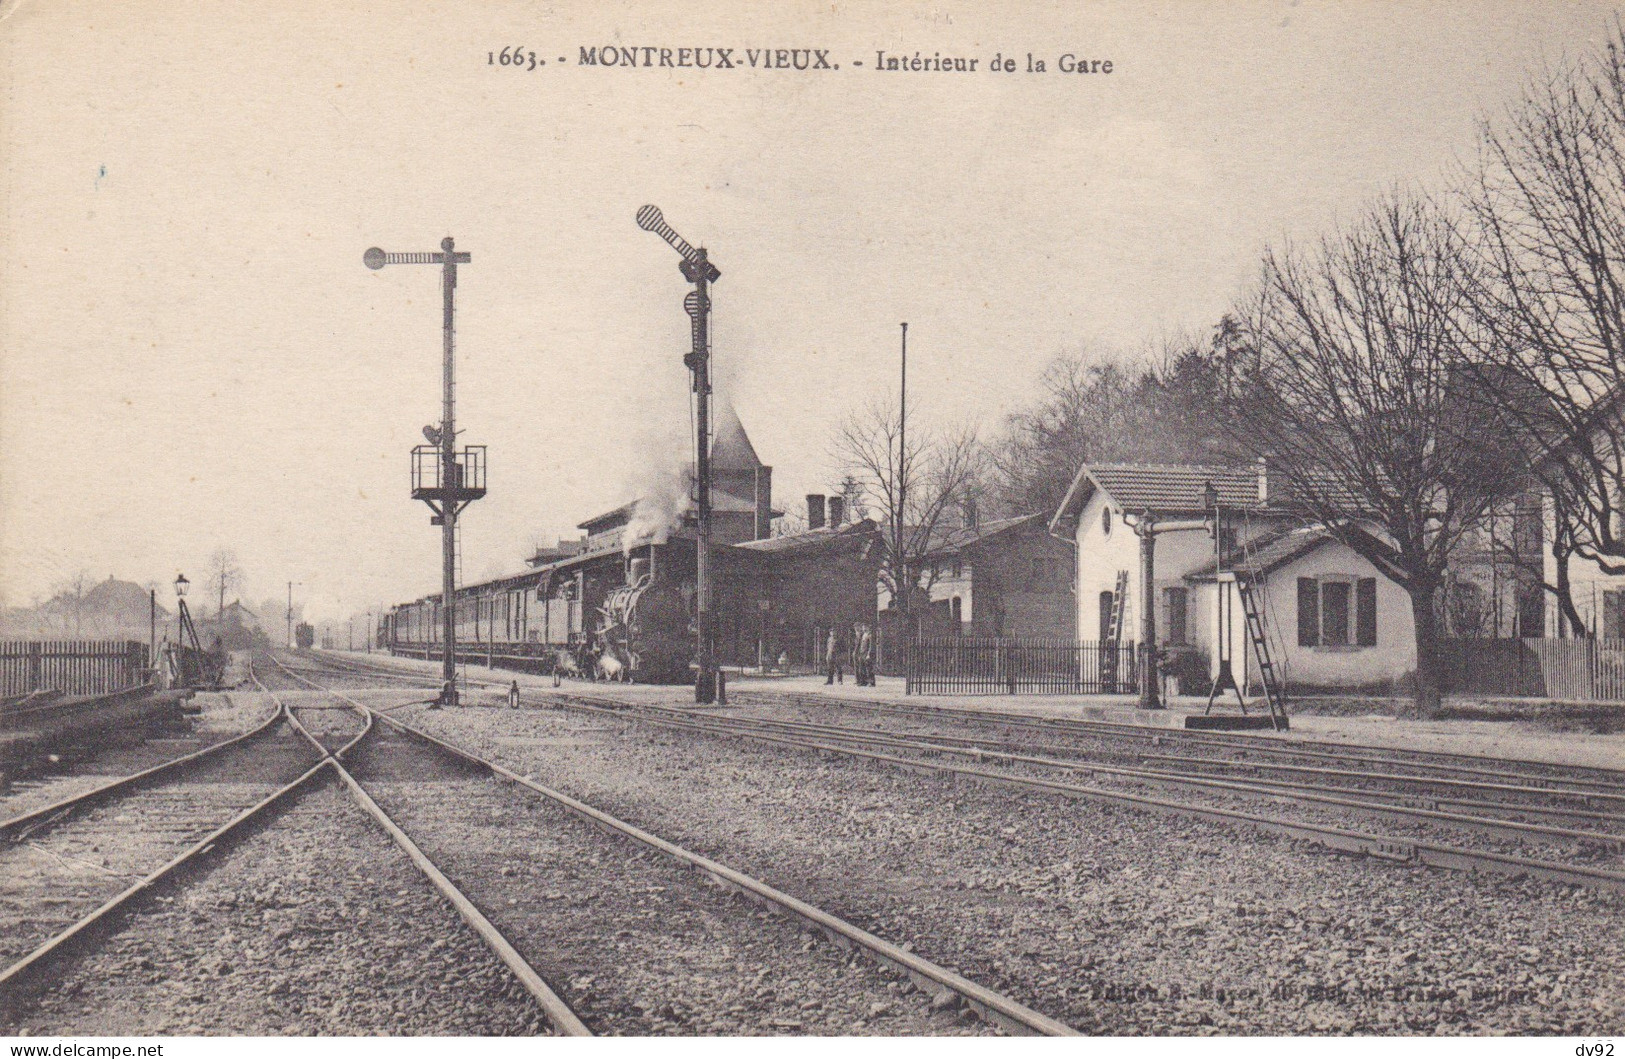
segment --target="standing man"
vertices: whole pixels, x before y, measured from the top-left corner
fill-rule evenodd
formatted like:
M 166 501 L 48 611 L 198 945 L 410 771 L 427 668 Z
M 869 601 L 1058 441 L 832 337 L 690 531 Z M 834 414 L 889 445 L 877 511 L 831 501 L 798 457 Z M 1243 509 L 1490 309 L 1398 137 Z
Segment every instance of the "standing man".
M 870 626 L 862 623 L 859 627 L 856 650 L 856 659 L 854 665 L 855 678 L 860 686 L 874 686 L 873 661 L 873 644 Z
M 840 640 L 838 632 L 838 626 L 832 626 L 829 632 L 826 647 L 826 685 L 832 685 L 838 682 L 844 683 L 844 672 L 840 652 Z

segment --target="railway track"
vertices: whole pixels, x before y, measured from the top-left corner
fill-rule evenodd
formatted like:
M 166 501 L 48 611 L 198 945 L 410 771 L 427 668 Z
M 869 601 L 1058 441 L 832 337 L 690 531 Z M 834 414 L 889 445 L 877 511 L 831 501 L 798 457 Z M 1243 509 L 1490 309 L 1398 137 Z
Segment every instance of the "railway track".
M 1399 808 L 1468 825 L 1474 812 L 1495 814 L 1487 823 L 1508 824 L 1510 831 L 1608 843 L 1610 837 L 1572 828 L 1521 825 L 1522 818 L 1556 818 L 1596 832 L 1625 831 L 1625 817 L 1618 797 L 1586 786 L 1572 787 L 1554 782 L 1538 785 L 1468 781 L 1415 773 L 1372 772 L 1126 752 L 1110 747 L 1048 744 L 1037 746 L 1010 739 L 974 738 L 948 730 L 902 729 L 884 726 L 861 727 L 712 712 L 677 711 L 684 715 L 722 718 L 730 723 L 817 738 L 869 741 L 878 745 L 891 741 L 904 748 L 931 748 L 934 752 L 1129 778 L 1141 777 L 1214 790 L 1237 788 L 1237 779 L 1247 779 L 1246 788 L 1270 788 L 1301 795 L 1304 799 L 1380 799 Z
M 239 737 L 0 822 L 0 835 L 8 843 L 0 854 L 8 925 L 0 942 L 0 1014 L 10 1020 L 47 970 L 105 934 L 138 900 L 195 865 L 208 853 L 237 838 L 321 774 L 323 762 L 292 729 L 286 712 L 278 708 L 263 724 Z
M 154 894 L 160 886 L 188 880 L 210 854 L 244 838 L 252 828 L 311 789 L 332 771 L 365 806 L 370 802 L 338 764 L 338 756 L 366 737 L 374 722 L 372 713 L 307 704 L 290 705 L 272 693 L 277 708 L 263 725 L 237 739 L 1 824 L 9 835 L 33 835 L 49 828 L 53 834 L 66 834 L 79 815 L 96 825 L 95 805 L 112 800 L 118 833 L 127 833 L 134 799 L 157 781 L 143 818 L 156 824 L 137 833 L 157 832 L 185 848 L 85 914 L 42 916 L 38 925 L 56 932 L 0 973 L 0 1019 L 15 1027 L 28 1000 L 67 956 L 83 956 L 146 896 Z M 468 920 L 539 1003 L 553 1029 L 565 1033 L 585 1033 L 585 1029 L 461 895 L 418 853 L 413 859 L 453 906 Z M 34 887 L 36 892 L 18 893 L 14 884 L 9 896 L 25 907 L 48 908 L 55 904 L 46 887 Z M 222 798 L 199 792 L 197 783 L 175 785 L 176 778 L 205 768 L 203 779 L 233 792 Z M 263 783 L 263 774 L 275 773 L 292 761 L 306 767 L 292 781 Z M 94 839 L 108 832 L 95 828 L 73 837 L 93 851 L 101 849 Z M 410 843 L 386 818 L 378 822 L 413 855 Z M 77 863 L 94 868 L 90 862 L 58 854 L 56 858 L 65 868 Z M 243 787 L 263 796 L 244 807 Z M 262 690 L 269 691 L 250 667 L 250 676 Z M 79 891 L 80 905 L 96 895 Z M 226 822 L 208 826 L 229 813 Z
M 1071 752 L 1077 743 L 1152 748 L 1132 755 L 1137 760 L 1158 760 L 1184 768 L 1257 769 L 1263 772 L 1309 772 L 1325 779 L 1339 773 L 1351 778 L 1429 784 L 1444 791 L 1507 788 L 1542 788 L 1589 793 L 1597 806 L 1625 806 L 1625 770 L 1443 751 L 1425 751 L 1368 744 L 1319 740 L 1266 732 L 1233 735 L 1085 719 L 1056 718 L 911 702 L 861 700 L 822 695 L 739 689 L 733 693 L 734 711 L 751 706 L 777 710 L 787 706 L 819 714 L 859 713 L 892 722 L 913 720 L 940 728 L 951 726 L 1000 732 L 1006 747 L 1037 753 Z M 415 677 L 381 663 L 342 658 L 323 652 L 319 663 L 359 677 L 415 681 L 439 686 L 428 677 Z M 1044 743 L 1014 739 L 1017 733 L 1072 742 Z M 1441 798 L 1459 802 L 1467 796 L 1444 794 Z
M 371 816 L 461 917 L 534 998 L 557 1033 L 567 1036 L 589 1036 L 591 1031 L 469 898 L 428 858 L 418 846 L 370 796 L 342 763 L 342 757 L 374 732 L 379 713 L 348 697 L 331 693 L 346 704 L 345 711 L 363 722 L 359 733 L 346 739 L 342 722 L 335 726 L 330 719 L 331 708 L 306 705 L 295 707 L 281 704 L 296 729 L 324 754 L 321 766 L 330 767 L 358 805 Z M 272 657 L 271 661 L 293 680 L 327 691 L 288 668 Z M 251 669 L 251 676 L 262 690 L 275 694 Z M 322 718 L 308 728 L 297 715 Z
M 786 698 L 757 694 L 741 698 L 775 711 L 772 717 L 639 705 L 637 710 L 714 733 L 753 736 L 822 753 L 863 747 L 865 756 L 909 754 L 1000 764 L 1039 778 L 1059 773 L 1131 789 L 1198 791 L 1209 799 L 1201 808 L 1253 809 L 1259 801 L 1305 808 L 1339 848 L 1347 848 L 1351 836 L 1338 815 L 1382 819 L 1403 828 L 1403 834 L 1368 835 L 1361 849 L 1378 856 L 1459 862 L 1459 854 L 1481 852 L 1492 858 L 1474 867 L 1544 874 L 1570 861 L 1590 885 L 1616 886 L 1618 873 L 1603 864 L 1625 846 L 1625 793 L 1609 770 L 1479 758 L 1460 765 L 1461 755 L 1422 754 L 1325 743 L 1279 746 L 1280 740 L 1230 737 L 1091 722 L 1057 721 L 944 707 L 862 703 L 817 696 L 788 696 L 790 706 L 817 716 L 856 710 L 872 719 L 873 728 L 782 719 Z M 1461 832 L 1490 837 L 1499 847 L 1480 851 L 1425 842 L 1430 837 Z M 630 708 L 619 700 L 576 695 L 565 698 L 613 710 Z M 1517 846 L 1555 848 L 1561 859 L 1518 857 Z M 1195 747 L 1208 753 L 1147 753 L 1135 747 L 1158 749 L 1165 736 L 1176 748 Z M 1058 741 L 1035 745 L 1013 737 L 1035 729 Z M 1001 738 L 977 738 L 965 729 L 999 729 Z M 358 675 L 377 667 L 349 666 Z
M 1580 845 L 1582 858 L 1588 850 L 1618 848 L 1620 836 L 1475 817 L 1353 799 L 1327 802 L 1337 794 L 1285 790 L 1277 786 L 1231 783 L 1221 790 L 1238 797 L 1234 803 L 1180 801 L 1132 789 L 1063 781 L 1042 775 L 943 760 L 944 756 L 982 755 L 985 762 L 998 754 L 883 736 L 855 729 L 843 739 L 770 729 L 736 719 L 674 708 L 630 704 L 603 697 L 571 694 L 540 699 L 585 712 L 624 717 L 667 728 L 726 738 L 736 738 L 813 753 L 839 755 L 897 768 L 1012 787 L 1024 790 L 1244 826 L 1303 840 L 1326 848 L 1386 860 L 1475 872 L 1481 871 L 1625 891 L 1625 873 L 1578 860 L 1551 860 L 1498 849 L 1463 847 L 1419 832 L 1396 834 L 1358 830 L 1334 819 L 1276 816 L 1258 811 L 1256 801 L 1327 805 L 1358 817 L 1376 816 L 1486 831 L 1514 842 L 1528 842 L 1535 836 Z M 1216 781 L 1143 770 L 1126 780 L 1158 789 Z M 1098 767 L 1061 762 L 1068 769 L 1105 771 Z
M 1354 743 L 1306 739 L 1300 736 L 1261 732 L 1241 736 L 1095 720 L 1044 717 L 939 705 L 879 700 L 865 701 L 831 696 L 749 691 L 734 695 L 735 703 L 866 714 L 893 720 L 907 718 L 926 722 L 1137 745 L 1180 747 L 1188 757 L 1199 751 L 1222 756 L 1221 761 L 1242 759 L 1321 764 L 1349 769 L 1407 767 L 1429 771 L 1440 778 L 1451 777 L 1536 786 L 1554 780 L 1608 794 L 1625 793 L 1625 770 L 1442 751 L 1428 751 Z
M 500 918 L 553 954 L 552 967 L 588 1022 L 634 1033 L 700 1027 L 706 1032 L 846 1031 L 833 1016 L 862 1009 L 861 1001 L 893 997 L 877 973 L 855 993 L 849 976 L 829 976 L 842 962 L 799 942 L 798 930 L 827 936 L 841 950 L 910 980 L 923 994 L 921 1032 L 941 1032 L 957 1023 L 929 1022 L 928 1012 L 968 1008 L 989 1024 L 1014 1032 L 1058 1035 L 1073 1032 L 1065 1025 L 734 869 L 665 841 L 582 802 L 371 708 L 338 690 L 324 690 L 374 719 L 374 734 L 334 761 L 335 770 L 362 795 L 417 834 L 419 856 L 479 885 L 478 898 Z M 787 977 L 819 995 L 807 999 L 749 992 L 748 969 L 759 964 L 758 977 Z M 708 880 L 769 910 L 768 919 L 743 922 L 702 881 Z M 582 938 L 613 928 L 608 946 L 619 954 L 613 975 L 604 974 L 602 946 L 583 945 Z M 612 835 L 613 862 L 580 838 L 581 822 Z M 527 887 L 521 904 L 503 868 L 540 875 L 541 884 Z M 631 995 L 628 983 L 662 991 L 664 999 Z M 500 820 L 504 842 L 490 844 L 491 818 Z M 290 677 L 317 689 L 321 683 L 284 667 Z M 738 998 L 723 1012 L 710 1007 L 722 997 Z M 449 833 L 445 813 L 472 814 L 453 819 Z

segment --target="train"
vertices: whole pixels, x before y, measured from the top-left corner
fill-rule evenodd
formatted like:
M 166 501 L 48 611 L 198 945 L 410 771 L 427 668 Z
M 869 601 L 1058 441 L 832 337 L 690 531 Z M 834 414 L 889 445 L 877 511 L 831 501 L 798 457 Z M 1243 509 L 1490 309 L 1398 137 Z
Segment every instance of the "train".
M 696 530 L 690 505 L 669 498 L 633 501 L 579 524 L 583 537 L 536 551 L 525 572 L 457 588 L 453 626 L 460 657 L 524 671 L 676 684 L 694 680 L 696 655 Z M 780 660 L 802 667 L 816 664 L 829 628 L 875 624 L 878 557 L 874 524 L 863 518 L 849 523 L 840 497 L 827 498 L 809 495 L 809 530 L 792 536 L 773 536 L 772 470 L 761 463 L 737 418 L 724 409 L 712 445 L 711 653 L 720 665 L 765 667 Z M 394 654 L 433 660 L 441 657 L 444 611 L 437 593 L 394 606 L 380 618 L 376 641 Z
M 643 545 L 638 554 L 623 554 L 619 547 L 535 563 L 535 570 L 458 589 L 455 599 L 454 629 L 459 650 L 472 660 L 520 670 L 623 679 L 646 683 L 679 683 L 691 680 L 695 642 L 692 540 L 686 550 L 667 543 Z M 438 594 L 398 606 L 383 614 L 378 640 L 394 653 L 438 660 L 445 616 Z
M 456 643 L 469 657 L 505 667 L 544 672 L 560 671 L 653 683 L 683 683 L 693 680 L 696 649 L 696 531 L 691 506 L 674 497 L 635 500 L 579 524 L 583 538 L 536 551 L 527 572 L 458 588 L 453 602 Z M 757 573 L 758 560 L 733 546 L 769 538 L 772 519 L 782 514 L 771 506 L 771 468 L 761 463 L 736 416 L 721 412 L 712 449 L 712 537 L 717 575 L 713 580 L 713 600 L 741 590 L 739 586 Z M 438 659 L 445 615 L 438 593 L 390 609 L 378 630 L 379 640 L 395 653 Z M 720 623 L 711 648 L 723 660 L 756 654 L 751 630 Z M 723 562 L 721 552 L 737 553 Z

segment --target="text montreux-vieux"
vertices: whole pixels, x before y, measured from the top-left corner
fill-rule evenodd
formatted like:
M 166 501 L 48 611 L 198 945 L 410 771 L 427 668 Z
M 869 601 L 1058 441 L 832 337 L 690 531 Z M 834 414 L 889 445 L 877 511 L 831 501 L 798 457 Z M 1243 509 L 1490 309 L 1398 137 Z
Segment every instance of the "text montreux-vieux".
M 733 54 L 741 49 L 716 47 L 684 48 L 631 47 L 607 46 L 600 48 L 580 47 L 578 65 L 598 65 L 605 66 L 733 69 L 737 67 L 804 70 L 831 69 L 828 49 L 743 49 L 743 59 Z

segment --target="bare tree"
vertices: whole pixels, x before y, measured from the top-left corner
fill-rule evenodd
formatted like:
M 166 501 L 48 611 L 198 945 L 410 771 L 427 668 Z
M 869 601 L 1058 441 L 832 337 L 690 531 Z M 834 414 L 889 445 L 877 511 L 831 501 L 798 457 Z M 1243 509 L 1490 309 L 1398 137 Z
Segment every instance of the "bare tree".
M 1250 358 L 1236 348 L 1237 323 L 1227 317 L 1207 344 L 1179 336 L 1133 358 L 1087 352 L 1056 357 L 1039 377 L 1037 400 L 1009 415 L 988 453 L 992 492 L 996 505 L 1006 516 L 1055 511 L 1081 464 L 1106 461 L 1205 463 L 1230 459 L 1219 423 L 1227 394 L 1248 369 Z
M 1625 533 L 1620 512 L 1625 490 L 1625 419 L 1620 415 L 1625 364 L 1625 43 L 1617 22 L 1604 56 L 1547 68 L 1525 91 L 1499 124 L 1483 128 L 1481 160 L 1467 190 L 1472 214 L 1477 223 L 1484 282 L 1475 290 L 1474 358 L 1482 388 L 1515 421 L 1528 446 L 1544 453 L 1534 470 L 1561 516 L 1551 544 L 1560 569 L 1553 590 L 1568 627 L 1585 634 L 1568 588 L 1567 561 L 1572 554 L 1613 573 L 1625 573 Z
M 89 572 L 80 568 L 59 591 L 57 595 L 64 603 L 63 609 L 67 611 L 75 637 L 82 635 L 85 608 L 84 597 L 91 584 Z
M 842 498 L 847 516 L 853 522 L 865 520 L 869 515 L 864 488 L 854 475 L 849 473 L 844 475 L 839 485 L 839 494 Z
M 1472 322 L 1467 299 L 1475 284 L 1457 225 L 1430 202 L 1395 194 L 1309 252 L 1268 253 L 1259 295 L 1248 314 L 1258 365 L 1245 399 L 1230 420 L 1238 440 L 1285 472 L 1292 498 L 1317 522 L 1409 593 L 1416 637 L 1415 707 L 1426 714 L 1440 704 L 1437 598 L 1452 553 L 1465 535 L 1483 525 L 1517 480 L 1514 454 L 1490 441 L 1485 424 L 1464 412 L 1460 341 Z
M 879 575 L 882 586 L 899 605 L 908 621 L 915 592 L 930 588 L 935 569 L 924 560 L 949 508 L 979 481 L 983 460 L 975 429 L 967 425 L 935 429 L 923 428 L 911 413 L 905 428 L 897 405 L 876 401 L 852 413 L 838 428 L 832 454 L 845 473 L 861 488 L 865 510 L 879 525 L 882 551 Z
M 223 615 L 225 595 L 230 591 L 239 590 L 243 584 L 244 573 L 239 565 L 235 551 L 229 548 L 222 547 L 215 550 L 209 558 L 209 575 L 206 586 L 217 595 L 217 617 Z

